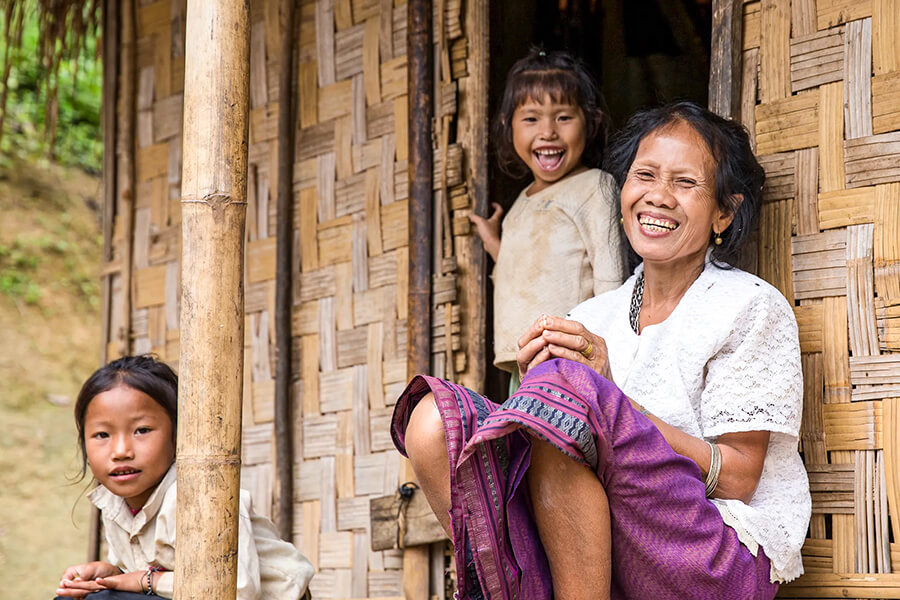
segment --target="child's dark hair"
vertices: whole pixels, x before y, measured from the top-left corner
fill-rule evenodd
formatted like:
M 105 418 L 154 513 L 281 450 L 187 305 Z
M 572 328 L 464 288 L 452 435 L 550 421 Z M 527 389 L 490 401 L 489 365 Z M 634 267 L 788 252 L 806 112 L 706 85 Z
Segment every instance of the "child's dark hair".
M 173 443 L 177 427 L 177 403 L 178 381 L 177 376 L 169 366 L 150 355 L 122 357 L 109 363 L 94 372 L 82 386 L 75 404 L 74 413 L 78 435 L 78 441 L 82 461 L 80 479 L 84 479 L 87 469 L 87 461 L 84 426 L 87 407 L 93 398 L 102 393 L 123 385 L 146 394 L 162 406 L 172 421 Z
M 527 168 L 516 153 L 513 144 L 512 126 L 513 114 L 520 105 L 529 100 L 541 102 L 548 94 L 553 102 L 573 104 L 582 110 L 585 120 L 585 146 L 581 161 L 586 167 L 597 167 L 601 165 L 609 127 L 608 117 L 604 110 L 604 101 L 595 81 L 584 64 L 566 52 L 546 52 L 538 48 L 533 48 L 528 55 L 515 63 L 508 73 L 501 104 L 492 125 L 492 132 L 500 169 L 508 175 L 518 178 L 528 174 Z

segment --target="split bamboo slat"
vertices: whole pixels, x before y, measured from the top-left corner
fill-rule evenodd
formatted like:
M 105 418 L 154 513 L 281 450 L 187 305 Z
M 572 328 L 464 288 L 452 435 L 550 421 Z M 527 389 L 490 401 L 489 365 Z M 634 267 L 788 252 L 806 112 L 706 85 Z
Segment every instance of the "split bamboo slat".
M 311 590 L 316 598 L 408 598 L 445 597 L 442 574 L 449 560 L 443 543 L 409 549 L 371 550 L 369 498 L 394 494 L 413 475 L 389 438 L 391 408 L 408 380 L 406 360 L 408 278 L 408 160 L 407 5 L 405 0 L 296 0 L 293 88 L 296 128 L 293 173 L 293 309 L 291 314 L 294 463 L 293 541 L 318 568 Z M 109 252 L 102 270 L 109 287 L 105 326 L 109 358 L 128 353 L 153 352 L 177 369 L 180 351 L 182 130 L 185 86 L 201 84 L 184 80 L 186 0 L 127 0 L 121 4 L 118 31 L 120 61 L 117 96 L 108 101 L 117 109 L 116 188 L 109 214 Z M 484 82 L 469 78 L 470 46 L 483 54 L 482 41 L 470 41 L 470 20 L 486 28 L 486 11 L 457 0 L 434 0 L 435 99 L 434 172 L 434 265 L 431 341 L 432 372 L 478 388 L 483 358 L 483 309 L 477 283 L 483 254 L 468 226 L 468 214 L 486 208 L 484 159 L 472 160 L 486 145 L 485 124 L 458 126 L 459 115 L 474 120 L 486 109 L 486 61 L 475 66 Z M 259 513 L 275 516 L 273 501 L 279 487 L 275 466 L 276 260 L 279 106 L 282 56 L 280 0 L 250 0 L 250 79 L 245 260 L 242 486 L 250 491 Z M 404 573 L 404 562 L 415 561 L 414 551 L 439 575 L 419 582 Z
M 900 598 L 900 410 L 900 93 L 900 0 L 754 0 L 743 4 L 743 63 L 742 115 L 767 176 L 759 240 L 758 272 L 794 302 L 800 337 L 804 378 L 804 407 L 800 446 L 810 479 L 814 514 L 803 551 L 806 574 L 780 589 L 780 598 Z

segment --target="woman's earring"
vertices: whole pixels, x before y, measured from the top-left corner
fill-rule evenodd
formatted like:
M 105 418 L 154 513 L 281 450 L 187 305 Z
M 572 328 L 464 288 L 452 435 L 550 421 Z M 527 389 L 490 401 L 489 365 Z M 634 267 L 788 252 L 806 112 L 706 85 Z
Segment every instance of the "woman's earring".
M 723 242 L 723 240 L 720 233 L 716 232 L 713 233 L 715 233 L 714 242 L 716 246 L 720 246 Z
M 622 216 L 621 215 L 619 221 L 620 225 L 624 225 L 624 217 Z

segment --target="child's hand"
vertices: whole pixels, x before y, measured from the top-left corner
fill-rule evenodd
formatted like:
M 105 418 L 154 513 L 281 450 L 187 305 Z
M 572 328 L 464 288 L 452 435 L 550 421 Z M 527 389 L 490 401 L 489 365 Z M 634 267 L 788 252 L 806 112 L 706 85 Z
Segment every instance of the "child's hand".
M 477 232 L 483 243 L 485 250 L 495 262 L 499 253 L 500 243 L 500 223 L 504 212 L 501 206 L 497 203 L 492 203 L 493 212 L 490 217 L 486 218 L 473 214 L 469 215 L 469 219 L 475 226 Z
M 112 564 L 101 561 L 94 562 L 71 566 L 65 570 L 55 595 L 69 597 L 83 597 L 92 592 L 104 589 L 97 580 L 101 578 L 121 574 L 120 570 Z
M 146 583 L 147 571 L 133 571 L 135 572 L 122 573 L 97 579 L 96 582 L 104 589 L 124 591 L 139 593 L 146 593 Z M 154 572 L 153 577 L 155 582 L 156 576 Z

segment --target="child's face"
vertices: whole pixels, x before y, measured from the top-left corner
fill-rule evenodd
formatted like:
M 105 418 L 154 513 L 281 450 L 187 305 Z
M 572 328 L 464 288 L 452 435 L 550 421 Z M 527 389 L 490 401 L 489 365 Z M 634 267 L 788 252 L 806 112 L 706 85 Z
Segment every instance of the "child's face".
M 114 494 L 123 498 L 133 510 L 142 507 L 174 461 L 175 452 L 171 419 L 163 407 L 149 396 L 128 386 L 120 385 L 96 396 L 89 402 L 85 415 L 84 433 L 86 454 L 90 468 L 95 478 Z
M 583 111 L 575 105 L 554 103 L 549 95 L 545 95 L 541 103 L 530 99 L 518 106 L 513 114 L 512 123 L 513 143 L 516 153 L 533 174 L 535 182 L 528 190 L 529 194 L 537 193 L 568 175 L 571 171 L 581 165 L 581 158 L 586 144 L 585 135 L 586 124 Z

